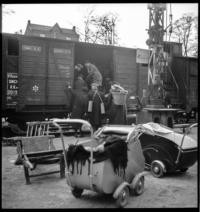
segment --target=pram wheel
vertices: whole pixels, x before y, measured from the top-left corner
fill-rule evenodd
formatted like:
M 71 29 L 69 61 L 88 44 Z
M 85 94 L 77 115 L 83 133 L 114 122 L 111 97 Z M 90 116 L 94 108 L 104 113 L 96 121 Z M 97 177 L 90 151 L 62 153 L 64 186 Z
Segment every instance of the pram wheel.
M 154 177 L 161 178 L 164 174 L 165 170 L 165 166 L 164 166 L 163 162 L 155 160 L 155 162 L 154 160 L 151 164 L 151 172 Z
M 118 207 L 123 207 L 128 203 L 129 195 L 129 190 L 128 186 L 125 186 L 120 192 L 117 199 L 116 203 Z
M 79 198 L 80 198 L 83 192 L 83 189 L 75 188 L 74 187 L 71 191 L 74 197 Z
M 140 178 L 136 180 L 133 184 L 134 184 L 133 187 L 133 193 L 136 195 L 141 195 L 144 191 L 144 180 L 145 180 L 144 176 L 140 176 L 142 177 L 138 177 Z

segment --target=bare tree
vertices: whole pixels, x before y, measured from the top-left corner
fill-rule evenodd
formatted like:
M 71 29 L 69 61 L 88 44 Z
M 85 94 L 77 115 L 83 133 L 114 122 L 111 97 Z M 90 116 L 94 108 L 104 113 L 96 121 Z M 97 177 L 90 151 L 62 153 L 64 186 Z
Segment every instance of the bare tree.
M 117 19 L 117 15 L 115 15 L 111 13 L 108 13 L 101 16 L 97 16 L 92 19 L 92 23 L 96 26 L 96 34 L 95 32 L 96 37 L 95 38 L 96 42 L 108 45 L 114 45 L 116 44 L 118 40 L 117 40 L 118 38 L 115 27 L 116 25 Z
M 193 30 L 192 28 L 193 33 L 191 37 L 191 41 L 189 46 L 188 51 L 191 56 L 198 57 L 198 18 L 196 17 L 194 17 L 194 21 Z
M 118 38 L 115 27 L 117 22 L 117 16 L 116 14 L 108 13 L 105 14 L 100 16 L 101 15 L 93 15 L 94 13 L 94 9 L 93 9 L 88 12 L 88 13 L 84 18 L 84 26 L 85 32 L 84 30 L 85 38 L 85 42 L 89 42 L 102 44 L 111 45 L 117 44 L 118 40 Z
M 94 13 L 94 8 L 90 9 L 90 11 L 88 11 L 87 15 L 84 16 L 84 41 L 86 42 L 90 42 L 91 40 L 91 35 L 92 33 L 90 27 L 92 18 L 93 18 L 92 14 Z
M 177 20 L 173 23 L 173 27 L 172 38 L 176 41 L 183 44 L 183 55 L 186 56 L 191 55 L 191 46 L 194 45 L 195 47 L 195 40 L 197 43 L 197 35 L 195 39 L 194 35 L 196 30 L 195 29 L 195 19 L 197 22 L 197 18 L 190 14 L 184 14 L 181 18 Z

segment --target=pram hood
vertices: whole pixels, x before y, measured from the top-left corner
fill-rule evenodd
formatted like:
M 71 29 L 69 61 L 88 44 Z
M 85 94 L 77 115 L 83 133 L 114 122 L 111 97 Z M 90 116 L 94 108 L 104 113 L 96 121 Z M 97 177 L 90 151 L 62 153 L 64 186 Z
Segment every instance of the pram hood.
M 166 138 L 170 140 L 179 146 L 181 146 L 182 140 L 184 135 L 176 132 L 172 129 L 165 126 L 164 125 L 151 122 L 144 124 L 142 124 L 144 128 L 145 128 L 152 131 L 156 135 Z M 185 135 L 184 140 L 182 145 L 182 149 L 185 150 L 195 148 L 197 148 L 197 141 L 194 140 L 194 139 L 187 135 Z
M 151 134 L 152 135 L 156 135 L 171 140 L 171 141 L 179 146 L 181 146 L 182 139 L 184 135 L 180 133 L 173 131 L 173 129 L 167 127 L 161 124 L 153 123 L 154 122 L 150 122 L 148 123 L 130 126 L 124 125 L 110 125 L 103 127 L 101 131 L 98 133 L 111 133 L 116 134 L 120 133 L 121 134 L 128 135 L 128 137 L 132 137 L 132 135 L 136 133 L 136 131 L 143 133 Z M 194 139 L 187 135 L 185 135 L 184 141 L 182 145 L 182 149 L 185 150 L 195 148 L 197 148 L 197 141 L 194 140 Z

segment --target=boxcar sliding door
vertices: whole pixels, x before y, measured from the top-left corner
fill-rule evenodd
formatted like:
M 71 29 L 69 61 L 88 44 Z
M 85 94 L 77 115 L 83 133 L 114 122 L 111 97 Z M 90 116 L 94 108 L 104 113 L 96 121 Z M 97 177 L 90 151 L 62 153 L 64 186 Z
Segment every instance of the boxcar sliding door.
M 20 41 L 20 48 L 19 71 L 19 96 L 18 100 L 20 109 L 27 110 L 32 106 L 37 109 L 37 106 L 44 105 L 45 103 L 45 84 L 46 72 L 45 70 L 46 66 L 45 61 L 46 63 L 46 48 L 45 43 L 43 40 L 35 38 L 23 37 Z
M 129 93 L 129 97 L 131 95 L 142 97 L 142 91 L 143 89 L 147 89 L 148 77 L 148 50 L 143 50 L 124 48 L 120 47 L 116 47 L 115 46 L 113 55 L 114 67 L 114 81 L 116 81 L 126 89 L 127 89 Z M 138 54 L 140 57 L 140 59 L 138 59 Z
M 114 81 L 118 82 L 123 87 L 128 90 L 130 96 L 131 95 L 136 95 L 137 86 L 136 88 L 137 76 L 136 57 L 136 51 L 135 49 L 121 48 L 116 48 L 118 47 L 114 48 L 113 56 L 114 66 Z
M 65 107 L 66 103 L 66 96 L 64 91 L 66 84 L 72 84 L 73 78 L 73 67 L 74 61 L 73 56 L 74 52 L 73 48 L 73 44 L 66 41 L 61 41 L 52 39 L 29 37 L 25 38 L 25 36 L 21 41 L 21 46 L 20 44 L 21 51 L 19 69 L 19 105 L 21 109 L 26 110 L 46 111 L 50 110 L 51 111 L 55 109 L 56 111 L 61 110 Z
M 67 84 L 71 84 L 72 86 L 74 73 L 73 74 L 74 67 L 73 69 L 74 63 L 74 48 L 73 43 L 55 41 L 50 43 L 49 44 L 49 55 L 48 62 L 49 66 L 48 71 L 48 79 L 47 92 L 48 90 L 47 101 L 48 105 L 65 105 L 67 100 L 66 99 L 65 88 Z

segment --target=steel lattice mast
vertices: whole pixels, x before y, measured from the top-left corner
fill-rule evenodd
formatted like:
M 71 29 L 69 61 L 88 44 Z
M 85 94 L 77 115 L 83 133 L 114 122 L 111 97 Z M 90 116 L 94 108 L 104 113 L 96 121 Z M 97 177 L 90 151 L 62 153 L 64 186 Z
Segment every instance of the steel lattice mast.
M 163 90 L 163 79 L 165 68 L 166 60 L 165 62 L 163 49 L 164 47 L 163 40 L 165 31 L 164 26 L 164 13 L 166 9 L 166 4 L 148 4 L 149 14 L 149 28 L 148 30 L 149 38 L 146 43 L 151 51 L 148 66 L 148 72 L 149 100 L 149 104 L 152 105 L 157 105 L 161 106 L 162 104 Z

